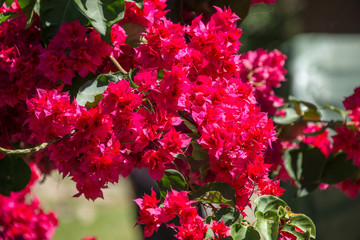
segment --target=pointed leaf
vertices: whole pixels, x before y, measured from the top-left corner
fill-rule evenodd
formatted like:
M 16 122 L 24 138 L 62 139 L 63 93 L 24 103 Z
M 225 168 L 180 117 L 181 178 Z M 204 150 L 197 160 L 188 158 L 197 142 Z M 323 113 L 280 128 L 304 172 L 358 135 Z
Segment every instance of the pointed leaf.
M 290 218 L 290 224 L 295 226 L 299 228 L 305 232 L 309 232 L 311 238 L 315 238 L 316 236 L 316 230 L 315 225 L 311 219 L 307 216 L 303 214 L 298 214 Z
M 349 178 L 351 178 L 355 177 L 358 173 L 360 169 L 354 165 L 352 160 L 348 160 L 347 158 L 347 154 L 342 152 L 340 152 L 335 155 L 331 155 L 327 158 L 322 174 L 321 178 L 321 182 L 331 184 L 335 184 L 345 180 Z
M 223 204 L 228 205 L 234 207 L 236 203 L 235 193 L 235 189 L 230 186 L 229 184 L 225 183 L 216 182 L 212 182 L 205 185 L 201 187 L 196 191 L 191 194 L 190 198 L 199 201 L 218 204 Z
M 37 0 L 18 0 L 20 7 L 25 14 L 27 19 L 27 22 L 26 27 L 30 27 L 33 22 L 33 18 L 34 8 L 36 1 Z
M 144 0 L 126 0 L 126 2 L 134 2 L 138 8 L 143 9 L 144 5 Z
M 12 18 L 20 17 L 21 15 L 17 13 L 11 12 L 3 12 L 5 13 L 0 13 L 0 24 L 5 21 L 9 19 L 14 19 Z
M 258 232 L 251 226 L 247 226 L 240 224 L 234 224 L 231 229 L 231 235 L 233 239 L 234 240 L 260 240 L 260 236 Z
M 301 104 L 305 105 L 308 109 L 316 110 L 317 112 L 318 108 L 315 104 L 305 101 L 301 100 L 299 100 L 293 96 L 289 96 L 289 101 L 293 102 L 293 103 L 298 105 Z
M 319 149 L 315 147 L 311 147 L 305 144 L 301 144 L 301 150 L 303 155 L 302 164 L 301 169 L 302 167 L 302 172 L 299 183 L 300 183 L 299 189 L 298 196 L 304 196 L 313 191 L 319 186 L 321 176 L 325 162 L 325 157 Z
M 111 26 L 116 23 L 123 19 L 124 15 L 125 8 L 125 4 L 124 0 L 74 0 L 78 8 L 83 14 L 91 23 L 94 28 L 99 32 L 103 40 L 108 43 L 111 44 L 110 34 Z
M 298 182 L 300 179 L 302 168 L 301 170 L 302 160 L 302 154 L 299 149 L 293 149 L 295 148 L 291 149 L 288 149 L 285 153 L 284 159 L 285 163 L 285 168 L 291 178 Z
M 170 189 L 173 189 L 177 191 L 185 191 L 187 190 L 187 186 L 186 181 L 183 175 L 179 172 L 175 170 L 171 169 L 166 169 L 164 175 L 160 181 L 157 181 L 158 186 L 160 191 L 160 196 L 161 198 L 165 198 L 166 194 L 172 190 Z
M 203 149 L 201 144 L 199 144 L 196 140 L 192 140 L 191 143 L 193 147 L 192 156 L 195 160 L 199 161 L 201 160 L 205 160 L 209 159 L 208 151 L 207 149 Z
M 286 114 L 285 117 L 276 116 L 274 117 L 273 118 L 274 123 L 282 125 L 287 125 L 291 124 L 295 122 L 301 118 L 301 116 L 297 114 L 295 110 L 291 108 L 286 108 L 285 110 Z
M 297 182 L 298 192 L 298 196 L 301 197 L 306 195 L 317 188 L 321 182 L 321 177 L 324 166 L 326 161 L 325 157 L 319 149 L 315 147 L 311 147 L 303 143 L 300 144 L 300 149 L 291 149 L 286 152 L 285 157 L 285 166 L 290 176 Z
M 308 240 L 310 237 L 310 232 L 302 232 L 302 233 L 296 230 L 295 226 L 286 223 L 282 226 L 281 231 L 287 232 L 295 236 L 296 238 L 296 240 Z
M 276 240 L 278 235 L 279 225 L 279 218 L 276 211 L 270 210 L 265 213 L 265 214 L 261 212 L 255 212 L 255 216 L 257 219 L 256 227 L 261 234 L 264 240 Z
M 182 119 L 187 128 L 193 132 L 194 133 L 198 133 L 197 127 L 193 124 L 187 120 L 186 119 Z
M 231 226 L 233 224 L 239 219 L 240 213 L 234 208 L 226 207 L 224 207 L 215 213 L 214 221 L 215 220 L 218 222 L 223 221 L 227 226 Z
M 1 2 L 3 3 L 2 4 L 5 2 L 6 6 L 8 7 L 12 6 L 10 5 L 15 1 L 13 0 L 6 0 Z
M 344 110 L 341 109 L 331 105 L 325 104 L 324 104 L 323 108 L 327 110 L 328 110 L 332 111 L 341 115 L 343 122 L 345 122 L 346 118 L 346 114 Z
M 282 200 L 281 199 L 271 195 L 263 195 L 255 199 L 256 207 L 255 212 L 259 211 L 265 213 L 268 211 L 277 211 L 280 206 L 285 208 L 286 206 L 287 208 L 287 204 Z
M 85 84 L 81 86 L 78 93 L 76 97 L 77 103 L 82 106 L 94 107 L 96 103 L 99 103 L 102 98 L 98 95 L 101 95 L 105 91 L 108 86 L 109 82 L 116 82 L 122 79 L 123 79 L 123 75 L 119 73 L 115 73 L 117 74 L 102 74 L 97 77 L 94 79 L 85 83 Z
M 209 227 L 206 233 L 205 238 L 206 239 L 214 239 L 215 234 L 214 233 L 212 229 L 210 228 Z
M 86 25 L 88 21 L 76 7 L 74 0 L 40 0 L 40 20 L 41 36 L 43 43 L 47 44 L 49 40 L 55 36 L 59 29 L 61 25 L 65 22 L 71 22 L 77 20 L 83 25 Z
M 319 121 L 321 118 L 321 113 L 317 110 L 312 109 L 308 109 L 308 110 L 304 112 L 303 120 L 308 121 Z

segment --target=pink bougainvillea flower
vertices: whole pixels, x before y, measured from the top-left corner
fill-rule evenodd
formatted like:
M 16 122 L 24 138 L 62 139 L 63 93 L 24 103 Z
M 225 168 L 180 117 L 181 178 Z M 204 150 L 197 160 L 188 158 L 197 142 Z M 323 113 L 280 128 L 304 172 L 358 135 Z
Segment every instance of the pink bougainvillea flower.
M 359 166 L 360 166 L 360 131 L 355 131 L 346 127 L 338 127 L 337 129 L 336 127 L 337 134 L 333 136 L 333 140 L 334 140 L 333 144 L 335 152 L 342 151 L 346 153 L 347 153 L 347 159 L 349 160 L 353 159 L 354 163 L 354 165 Z
M 354 90 L 354 94 L 346 98 L 345 99 L 343 102 L 344 105 L 347 110 L 351 110 L 351 112 L 349 115 L 349 116 L 352 120 L 359 128 L 360 130 L 360 87 L 358 87 Z

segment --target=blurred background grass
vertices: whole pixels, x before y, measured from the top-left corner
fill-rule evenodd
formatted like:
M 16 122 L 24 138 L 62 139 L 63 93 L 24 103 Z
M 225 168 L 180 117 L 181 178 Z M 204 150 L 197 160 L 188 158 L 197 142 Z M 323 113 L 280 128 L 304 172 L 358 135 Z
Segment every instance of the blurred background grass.
M 82 196 L 76 198 L 72 197 L 76 192 L 76 188 L 74 182 L 67 178 L 64 179 L 56 173 L 52 173 L 43 184 L 39 184 L 34 191 L 40 199 L 46 211 L 52 210 L 56 212 L 59 220 L 59 225 L 54 236 L 53 240 L 79 240 L 84 237 L 89 235 L 94 236 L 101 240 L 137 240 L 141 239 L 140 226 L 135 227 L 136 217 L 135 203 L 133 202 L 134 196 L 130 181 L 126 179 L 120 179 L 119 184 L 109 186 L 109 188 L 104 190 L 104 199 L 96 199 L 95 202 L 87 200 Z

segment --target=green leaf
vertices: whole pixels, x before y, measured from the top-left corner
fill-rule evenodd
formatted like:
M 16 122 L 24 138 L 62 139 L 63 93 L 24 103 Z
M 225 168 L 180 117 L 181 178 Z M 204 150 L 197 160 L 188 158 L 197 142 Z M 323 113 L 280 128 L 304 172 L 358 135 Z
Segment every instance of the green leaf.
M 281 231 L 282 231 L 290 233 L 295 236 L 297 240 L 308 240 L 310 237 L 310 232 L 304 232 L 302 233 L 296 230 L 295 226 L 286 223 L 282 226 Z
M 226 183 L 217 182 L 213 182 L 205 185 L 201 187 L 197 190 L 191 194 L 190 198 L 194 200 L 199 201 L 210 203 L 219 204 L 223 204 L 235 207 L 236 202 L 235 193 L 235 189 L 230 186 L 230 185 Z
M 312 109 L 313 110 L 318 111 L 318 107 L 314 104 L 306 101 L 300 100 L 299 100 L 296 98 L 292 96 L 289 96 L 289 101 L 293 102 L 293 103 L 298 105 L 301 104 L 305 105 L 308 109 Z
M 34 5 L 35 7 L 36 0 L 18 0 L 20 7 L 25 14 L 27 19 L 26 28 L 30 27 L 32 25 L 33 21 Z
M 321 113 L 317 110 L 312 109 L 308 109 L 308 110 L 304 112 L 303 120 L 308 121 L 319 121 L 321 118 Z
M 276 116 L 274 117 L 273 118 L 274 123 L 282 125 L 287 125 L 291 124 L 295 122 L 301 118 L 301 116 L 297 114 L 295 110 L 292 108 L 286 108 L 285 110 L 286 114 L 285 117 Z
M 6 0 L 1 2 L 3 3 L 2 4 L 5 2 L 6 6 L 8 7 L 12 6 L 10 5 L 15 1 L 13 0 Z
M 129 84 L 131 88 L 136 89 L 139 87 L 134 81 L 135 80 L 133 80 L 136 75 L 139 71 L 141 69 L 130 69 L 129 73 L 128 77 L 129 75 Z
M 208 151 L 207 149 L 203 149 L 201 144 L 199 144 L 196 140 L 192 140 L 191 143 L 193 147 L 192 153 L 192 157 L 196 160 L 198 161 L 205 160 L 209 159 Z
M 289 101 L 293 103 L 294 107 L 295 110 L 298 115 L 302 115 L 302 111 L 301 109 L 300 102 L 295 98 L 291 96 L 289 96 Z
M 325 162 L 325 157 L 319 149 L 315 147 L 311 147 L 305 144 L 301 144 L 301 150 L 303 154 L 302 166 L 302 172 L 299 183 L 300 183 L 300 188 L 298 192 L 298 196 L 304 196 L 313 191 L 316 190 L 320 183 L 320 180 Z
M 284 207 L 282 206 L 280 206 L 277 211 L 278 213 L 279 218 L 282 219 L 286 219 L 287 215 L 287 213 Z
M 160 196 L 161 198 L 165 198 L 166 194 L 172 190 L 170 189 L 173 189 L 177 191 L 186 191 L 187 189 L 187 185 L 184 176 L 179 172 L 175 170 L 171 169 L 166 169 L 163 178 L 159 181 L 157 181 L 158 186 L 160 191 Z
M 316 230 L 315 226 L 313 222 L 308 216 L 302 214 L 298 214 L 290 218 L 290 224 L 295 226 L 299 228 L 305 232 L 309 232 L 311 238 L 315 238 L 316 236 Z
M 11 192 L 15 192 L 20 191 L 26 187 L 30 180 L 31 175 L 31 171 L 29 166 L 25 163 L 23 159 L 17 155 L 8 155 L 1 159 L 0 160 L 0 194 L 4 195 L 9 196 Z
M 298 115 L 302 115 L 304 120 L 307 121 L 319 121 L 321 118 L 321 114 L 318 108 L 315 104 L 305 101 L 299 100 L 292 96 L 289 96 L 289 101 L 291 101 L 293 103 L 294 107 L 295 110 Z M 307 109 L 304 113 L 302 110 L 301 105 L 303 105 L 307 107 Z
M 138 8 L 143 9 L 144 4 L 144 0 L 126 0 L 126 2 L 134 2 Z
M 208 160 L 197 161 L 191 156 L 187 156 L 185 160 L 185 161 L 189 163 L 191 168 L 191 172 L 194 172 L 200 170 L 200 172 L 202 172 L 204 177 L 205 177 L 207 172 L 205 172 L 209 169 L 210 165 Z
M 224 207 L 215 213 L 214 221 L 215 220 L 218 222 L 222 221 L 226 224 L 224 225 L 230 226 L 234 224 L 239 218 L 240 214 L 235 208 L 225 207 Z
M 0 13 L 0 24 L 5 21 L 9 19 L 12 19 L 20 16 L 22 16 L 18 14 L 13 12 L 7 12 L 3 13 Z
M 207 231 L 204 239 L 214 239 L 215 234 L 214 233 L 212 229 L 210 228 L 209 227 Z
M 261 234 L 264 240 L 276 240 L 278 235 L 279 225 L 279 218 L 276 211 L 270 210 L 265 213 L 258 211 L 255 212 L 255 216 L 257 219 L 256 227 Z
M 78 20 L 80 24 L 85 26 L 88 21 L 77 8 L 73 0 L 40 0 L 40 20 L 41 36 L 43 43 L 47 44 L 49 40 L 55 36 L 59 29 L 62 24 L 66 22 L 70 22 Z
M 354 165 L 352 160 L 347 160 L 347 154 L 342 152 L 340 152 L 335 155 L 331 155 L 327 158 L 322 174 L 320 182 L 331 184 L 335 184 L 343 181 L 349 178 L 353 178 L 356 176 L 360 169 Z
M 281 199 L 271 195 L 263 195 L 255 199 L 256 207 L 255 212 L 258 211 L 265 213 L 268 211 L 278 211 L 279 207 L 283 207 L 283 208 L 287 207 L 287 204 L 282 200 Z
M 313 191 L 317 188 L 321 181 L 321 177 L 323 169 L 325 162 L 325 157 L 319 149 L 315 147 L 311 147 L 303 143 L 300 144 L 300 149 L 290 149 L 285 155 L 285 166 L 288 171 L 290 176 L 297 182 L 298 188 L 298 193 L 297 193 L 299 197 L 305 196 L 309 193 Z
M 231 235 L 233 239 L 234 240 L 260 240 L 260 236 L 258 232 L 251 226 L 247 226 L 240 224 L 233 224 L 231 228 Z
M 334 106 L 326 104 L 324 104 L 323 109 L 332 111 L 333 112 L 340 114 L 344 123 L 346 120 L 346 112 L 343 110 Z
M 185 119 L 183 119 L 183 121 L 187 128 L 193 132 L 194 133 L 198 134 L 198 131 L 196 126 L 189 121 Z
M 87 82 L 81 86 L 78 93 L 76 97 L 77 103 L 82 106 L 93 107 L 97 105 L 100 101 L 102 98 L 101 96 L 108 86 L 110 82 L 116 82 L 122 79 L 123 79 L 123 75 L 121 73 L 118 73 L 114 74 L 101 74 L 94 79 L 90 81 Z
M 94 28 L 99 32 L 103 40 L 108 43 L 111 44 L 110 34 L 111 26 L 116 23 L 123 19 L 124 15 L 125 8 L 125 4 L 124 0 L 74 0 L 78 8 L 83 14 L 91 23 Z
M 301 164 L 302 166 L 302 158 L 303 160 L 302 154 L 299 149 L 293 148 L 291 149 L 286 150 L 284 157 L 285 164 L 285 168 L 291 178 L 298 182 L 300 178 L 302 171 Z

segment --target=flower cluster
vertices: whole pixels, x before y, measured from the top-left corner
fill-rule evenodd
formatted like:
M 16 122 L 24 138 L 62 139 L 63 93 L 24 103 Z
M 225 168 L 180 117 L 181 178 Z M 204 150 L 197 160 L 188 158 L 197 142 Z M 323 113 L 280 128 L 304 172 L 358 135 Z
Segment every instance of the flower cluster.
M 26 145 L 29 144 L 29 139 L 30 131 L 23 124 L 27 118 L 26 109 L 26 99 L 31 97 L 36 92 L 36 88 L 48 89 L 53 87 L 53 83 L 46 77 L 42 73 L 37 67 L 40 60 L 39 56 L 44 50 L 40 42 L 40 31 L 37 26 L 39 22 L 38 16 L 34 13 L 34 23 L 26 29 L 26 17 L 20 8 L 18 2 L 16 1 L 9 7 L 4 6 L 0 7 L 0 13 L 12 12 L 21 15 L 15 19 L 10 19 L 1 23 L 0 28 L 0 74 L 1 78 L 0 91 L 0 129 L 1 135 L 0 146 L 4 147 L 11 148 L 11 142 L 21 142 Z
M 39 56 L 43 49 L 40 42 L 40 31 L 36 26 L 39 20 L 37 16 L 34 16 L 34 22 L 30 27 L 26 28 L 26 19 L 25 15 L 20 8 L 18 3 L 16 1 L 8 8 L 4 5 L 0 10 L 1 13 L 8 12 L 13 12 L 21 15 L 20 17 L 3 22 L 0 26 L 0 75 L 2 80 L 0 87 L 0 107 L 7 105 L 13 107 L 18 103 L 25 100 L 34 93 L 36 87 L 40 87 L 44 88 L 49 87 L 48 79 L 42 75 L 37 66 L 40 60 Z
M 146 0 L 143 9 L 139 9 L 134 2 L 126 2 L 126 10 L 124 19 L 111 27 L 111 46 L 103 42 L 95 29 L 82 26 L 78 21 L 64 23 L 45 49 L 40 45 L 39 30 L 35 25 L 25 29 L 26 18 L 22 17 L 17 21 L 5 21 L 0 27 L 0 52 L 0 74 L 6 79 L 0 89 L 7 97 L 0 105 L 3 110 L 1 119 L 13 114 L 12 124 L 24 132 L 21 136 L 6 130 L 6 121 L 0 125 L 6 136 L 1 145 L 8 146 L 10 141 L 22 141 L 25 145 L 41 143 L 52 140 L 58 140 L 36 155 L 34 159 L 40 169 L 44 168 L 42 159 L 47 158 L 51 167 L 76 182 L 77 194 L 93 200 L 103 196 L 102 190 L 110 183 L 117 183 L 120 176 L 127 177 L 134 168 L 147 168 L 151 177 L 158 181 L 162 179 L 166 169 L 175 169 L 187 177 L 185 182 L 191 190 L 192 184 L 203 185 L 209 182 L 224 182 L 235 189 L 236 209 L 242 212 L 247 205 L 252 194 L 282 195 L 283 191 L 278 182 L 268 177 L 271 166 L 264 159 L 264 155 L 276 139 L 273 123 L 266 113 L 275 114 L 277 107 L 282 105 L 282 100 L 274 95 L 273 88 L 279 87 L 285 76 L 284 62 L 286 57 L 276 50 L 269 52 L 261 49 L 239 55 L 241 30 L 235 24 L 239 18 L 229 9 L 215 8 L 216 12 L 206 20 L 199 15 L 188 25 L 175 24 L 165 18 L 165 0 L 152 1 Z M 205 224 L 185 192 L 173 191 L 165 197 L 164 205 L 159 207 L 154 193 L 136 201 L 140 208 L 140 223 L 145 225 L 145 236 L 150 236 L 163 222 L 176 230 L 178 239 L 202 239 L 210 229 L 217 240 L 229 236 L 229 229 L 222 221 Z M 125 70 L 138 68 L 137 74 L 114 82 L 110 81 L 107 88 L 93 106 L 83 107 L 71 98 L 66 90 L 91 75 L 117 71 L 107 56 L 113 56 Z M 41 212 L 41 219 L 49 218 L 47 228 L 51 230 L 56 224 L 55 218 Z M 135 26 L 139 27 L 143 41 L 132 44 L 138 33 L 130 31 Z M 29 209 L 38 209 L 38 203 L 34 199 Z M 22 14 L 16 1 L 11 7 Z M 179 225 L 170 224 L 174 219 L 179 219 Z M 23 88 L 12 92 L 16 84 Z M 52 231 L 45 236 L 38 239 L 48 239 Z M 32 227 L 34 223 L 26 222 L 27 226 Z M 275 1 L 252 1 L 270 3 Z M 195 164 L 201 164 L 202 171 Z M 0 11 L 7 11 L 6 6 Z M 37 222 L 42 225 L 42 219 Z
M 209 229 L 213 231 L 215 238 L 213 239 L 221 239 L 230 236 L 230 227 L 226 226 L 223 221 L 218 222 L 214 221 L 210 224 L 203 223 L 206 220 L 199 216 L 197 208 L 191 205 L 196 202 L 188 200 L 188 193 L 180 190 L 180 192 L 173 190 L 166 195 L 163 206 L 158 206 L 159 201 L 157 198 L 153 189 L 150 196 L 145 194 L 143 198 L 136 199 L 135 201 L 138 205 L 140 209 L 140 216 L 137 218 L 141 220 L 137 224 L 145 224 L 144 236 L 148 237 L 152 235 L 154 231 L 157 231 L 161 224 L 165 224 L 171 221 L 177 216 L 180 226 L 177 226 L 172 223 L 167 224 L 167 226 L 172 228 L 177 232 L 176 237 L 181 240 L 191 239 L 196 240 L 200 240 L 204 239 L 206 234 Z
M 13 192 L 8 196 L 0 196 L 0 238 L 4 240 L 22 239 L 27 240 L 46 240 L 51 239 L 54 234 L 57 223 L 57 216 L 52 212 L 47 213 L 42 210 L 40 206 L 40 203 L 36 196 L 32 196 L 30 201 L 30 191 L 38 176 L 34 165 L 31 165 L 32 172 L 30 181 L 26 188 L 19 192 Z
M 79 76 L 84 78 L 90 72 L 95 74 L 99 67 L 103 65 L 105 57 L 110 55 L 110 46 L 103 42 L 98 32 L 84 27 L 77 21 L 71 23 L 65 22 L 60 28 L 56 35 L 50 42 L 47 49 L 39 56 L 40 60 L 38 67 L 43 73 L 48 78 L 55 83 L 60 80 L 65 83 L 71 85 L 76 71 Z
M 191 168 L 191 164 L 180 159 L 175 160 L 174 156 L 179 154 L 190 158 L 200 150 L 208 153 L 201 160 L 207 161 L 209 166 L 207 181 L 197 183 L 203 184 L 210 180 L 228 183 L 237 190 L 238 209 L 244 209 L 252 193 L 281 195 L 283 191 L 277 181 L 273 181 L 268 178 L 269 166 L 263 161 L 263 153 L 274 139 L 275 132 L 272 123 L 260 109 L 253 94 L 251 85 L 241 75 L 247 63 L 238 54 L 241 30 L 236 27 L 237 17 L 228 9 L 217 8 L 216 12 L 205 25 L 199 16 L 187 27 L 167 21 L 161 14 L 152 14 L 160 18 L 144 16 L 144 19 L 153 19 L 144 36 L 147 42 L 135 48 L 134 64 L 141 69 L 133 80 L 139 87 L 133 90 L 127 81 L 121 80 L 116 83 L 110 83 L 98 105 L 90 110 L 71 102 L 68 95 L 54 90 L 50 91 L 38 90 L 38 95 L 27 102 L 30 115 L 28 120 L 33 139 L 42 142 L 53 138 L 62 137 L 75 131 L 70 137 L 49 146 L 50 160 L 55 162 L 55 167 L 65 175 L 70 175 L 76 183 L 80 193 L 91 199 L 102 196 L 101 189 L 106 187 L 109 182 L 113 183 L 118 181 L 118 174 L 126 176 L 135 168 L 148 168 L 151 176 L 157 180 L 161 179 L 166 169 L 178 167 L 185 175 Z M 85 29 L 75 22 L 64 24 L 58 34 L 50 43 L 48 51 L 70 49 L 68 60 L 73 56 L 72 51 L 76 51 L 79 42 L 86 42 L 83 36 Z M 281 76 L 275 76 L 274 70 L 282 67 L 283 56 L 278 52 L 268 54 L 264 53 L 265 59 L 258 68 L 270 73 L 264 81 L 272 82 L 281 81 Z M 195 126 L 198 137 L 190 137 L 185 123 L 185 119 Z M 117 34 L 118 27 L 112 35 L 120 38 L 119 45 L 123 44 L 122 33 Z M 94 67 L 90 66 L 83 72 L 94 71 Z M 198 178 L 199 170 L 193 173 L 194 179 Z M 268 83 L 270 87 L 279 83 Z
M 260 48 L 255 51 L 250 51 L 246 53 L 241 55 L 240 57 L 244 66 L 240 71 L 241 76 L 243 81 L 249 81 L 253 86 L 255 90 L 255 96 L 257 101 L 260 105 L 262 111 L 267 112 L 271 115 L 273 115 L 277 112 L 277 108 L 281 107 L 283 104 L 283 99 L 275 95 L 273 88 L 280 88 L 281 82 L 285 81 L 285 75 L 287 71 L 284 67 L 286 58 L 280 51 L 276 50 L 269 52 Z

